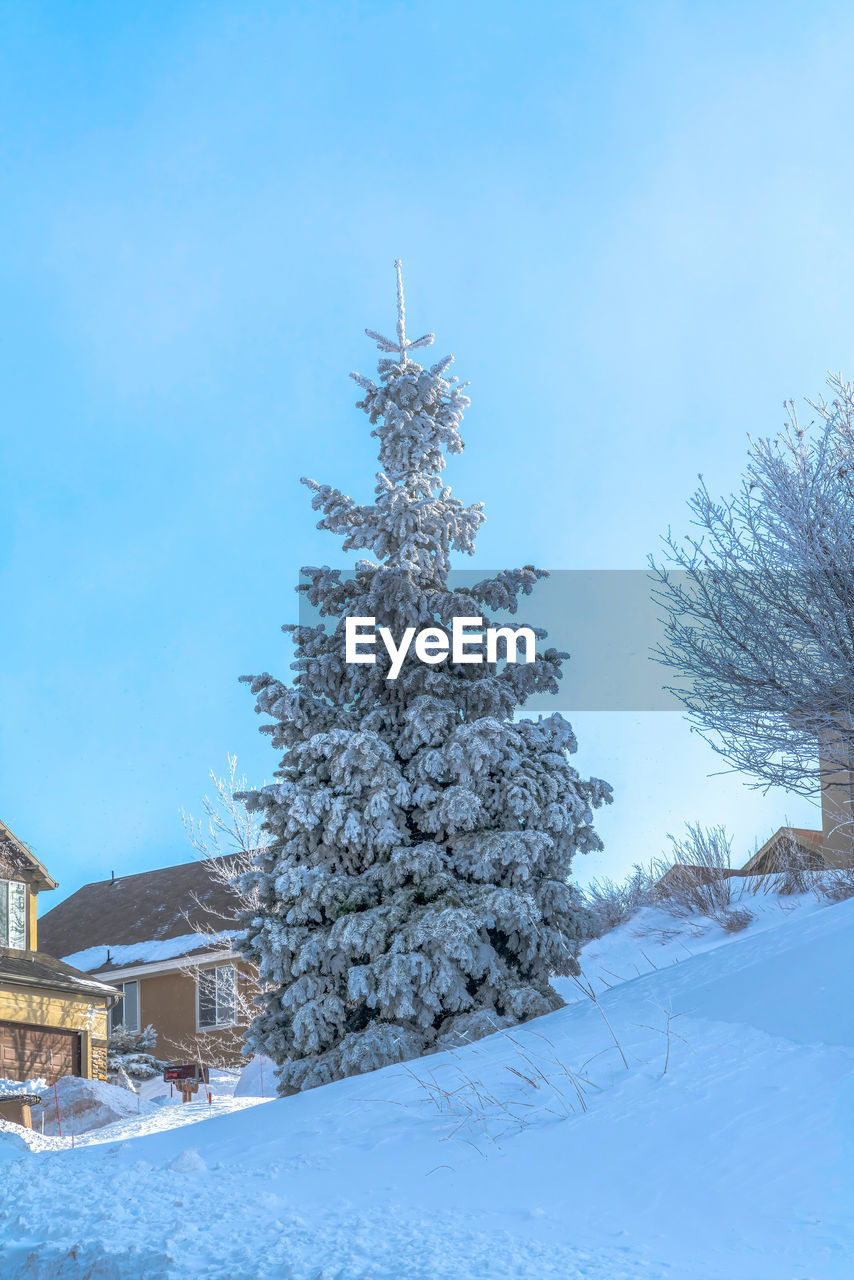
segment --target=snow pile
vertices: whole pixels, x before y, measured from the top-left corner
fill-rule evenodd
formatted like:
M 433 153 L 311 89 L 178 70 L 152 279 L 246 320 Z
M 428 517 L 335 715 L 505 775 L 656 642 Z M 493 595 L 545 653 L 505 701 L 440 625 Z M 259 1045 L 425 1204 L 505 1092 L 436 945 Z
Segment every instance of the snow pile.
M 615 932 L 586 949 L 622 977 L 589 999 L 455 1050 L 274 1101 L 224 1098 L 162 1108 L 86 1135 L 74 1147 L 45 1137 L 8 1160 L 0 1137 L 0 1274 L 4 1280 L 131 1280 L 185 1280 L 186 1276 L 260 1280 L 611 1280 L 849 1280 L 854 1249 L 854 1121 L 854 1011 L 848 976 L 854 966 L 854 900 L 826 907 L 769 898 L 748 929 L 735 935 L 667 917 L 678 938 Z
M 40 1077 L 33 1077 L 22 1082 L 6 1078 L 0 1078 L 0 1099 L 20 1094 L 40 1095 L 47 1090 L 47 1083 L 45 1079 Z
M 21 1135 L 22 1131 L 20 1126 L 12 1122 L 0 1119 L 0 1168 L 8 1161 L 20 1159 L 29 1149 L 25 1140 Z
M 275 1074 L 276 1068 L 272 1060 L 264 1055 L 255 1055 L 252 1059 L 242 1070 L 233 1092 L 233 1097 L 275 1097 L 277 1092 L 277 1079 Z
M 169 1164 L 169 1169 L 175 1171 L 186 1173 L 200 1173 L 207 1172 L 208 1166 L 195 1147 L 187 1147 L 178 1154 Z
M 228 950 L 233 940 L 240 935 L 238 930 L 225 930 L 216 933 L 200 935 L 193 933 L 166 939 L 144 941 L 130 944 L 94 946 L 63 957 L 64 962 L 84 972 L 98 972 L 108 967 L 119 968 L 132 964 L 151 963 L 172 959 L 204 948 L 219 946 Z
M 102 1127 L 131 1116 L 146 1114 L 153 1109 L 151 1103 L 140 1098 L 136 1093 L 102 1081 L 70 1076 L 60 1077 L 56 1084 L 56 1098 L 52 1089 L 44 1093 L 42 1105 L 32 1107 L 32 1122 L 35 1129 L 42 1132 L 42 1117 L 44 1117 L 44 1134 L 57 1135 L 61 1126 L 63 1135 L 78 1134 Z M 59 1109 L 59 1125 L 57 1121 L 57 1098 Z

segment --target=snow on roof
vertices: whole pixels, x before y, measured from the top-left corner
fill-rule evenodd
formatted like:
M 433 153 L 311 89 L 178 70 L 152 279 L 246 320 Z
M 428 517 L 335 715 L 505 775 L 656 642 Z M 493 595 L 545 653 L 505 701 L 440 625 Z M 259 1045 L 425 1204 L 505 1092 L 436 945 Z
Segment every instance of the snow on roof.
M 151 871 L 119 876 L 113 879 L 86 884 L 39 919 L 39 949 L 53 956 L 65 956 L 90 947 L 117 947 L 157 940 L 178 939 L 195 929 L 209 933 L 235 927 L 241 907 L 239 896 L 222 878 L 232 859 L 226 856 L 215 860 L 197 860 Z
M 239 936 L 239 930 L 224 930 L 219 932 L 201 935 L 195 932 L 167 939 L 155 939 L 121 945 L 106 945 L 90 947 L 62 958 L 66 963 L 86 972 L 95 972 L 169 960 L 216 947 L 229 948 L 235 938 Z
M 47 1081 L 42 1077 L 35 1077 L 22 1081 L 4 1077 L 0 1077 L 0 1099 L 24 1095 L 38 1095 L 47 1090 Z

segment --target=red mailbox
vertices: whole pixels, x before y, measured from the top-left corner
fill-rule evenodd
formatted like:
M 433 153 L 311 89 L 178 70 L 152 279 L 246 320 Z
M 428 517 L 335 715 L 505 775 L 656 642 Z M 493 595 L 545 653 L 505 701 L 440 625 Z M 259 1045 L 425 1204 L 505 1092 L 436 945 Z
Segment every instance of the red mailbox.
M 164 1081 L 177 1085 L 181 1092 L 183 1102 L 187 1102 L 197 1093 L 200 1083 L 207 1085 L 209 1081 L 209 1071 L 207 1067 L 197 1063 L 186 1063 L 182 1064 L 169 1064 L 164 1071 L 163 1076 Z

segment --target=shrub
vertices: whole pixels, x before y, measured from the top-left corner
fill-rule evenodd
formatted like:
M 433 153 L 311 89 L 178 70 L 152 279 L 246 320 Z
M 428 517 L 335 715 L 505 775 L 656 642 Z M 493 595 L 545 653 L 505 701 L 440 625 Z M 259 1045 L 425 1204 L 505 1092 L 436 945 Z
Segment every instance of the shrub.
M 670 835 L 673 863 L 657 885 L 657 895 L 662 906 L 676 915 L 696 914 L 709 917 L 723 924 L 733 913 L 734 902 L 741 896 L 741 885 L 734 886 L 731 864 L 731 838 L 723 826 L 704 828 L 698 823 L 687 823 L 685 835 L 679 838 Z M 738 908 L 742 922 L 735 928 L 743 928 L 752 916 L 745 908 Z
M 791 835 L 786 835 L 775 852 L 768 869 L 768 885 L 771 890 L 781 895 L 802 894 L 814 890 L 817 886 L 817 872 L 823 863 L 819 855 L 806 849 Z
M 156 1058 L 151 1051 L 156 1045 L 157 1036 L 153 1027 L 149 1024 L 140 1031 L 132 1031 L 120 1025 L 111 1032 L 108 1043 L 107 1067 L 109 1078 L 114 1082 L 123 1070 L 131 1080 L 141 1081 L 149 1080 L 162 1073 L 168 1064 Z
M 820 875 L 813 876 L 813 887 L 816 894 L 830 902 L 839 902 L 854 897 L 854 867 L 832 869 L 824 872 Z
M 723 826 L 704 828 L 698 823 L 688 823 L 684 837 L 677 838 L 671 835 L 671 857 L 652 860 L 647 866 L 636 864 L 628 878 L 620 884 L 607 877 L 592 881 L 586 889 L 586 902 L 596 924 L 595 936 L 600 936 L 621 924 L 646 906 L 658 906 L 676 916 L 695 915 L 713 919 L 728 932 L 737 932 L 747 927 L 754 914 L 744 905 L 736 905 L 744 895 L 747 882 L 733 874 L 731 866 L 731 839 Z M 854 870 L 852 870 L 852 886 L 850 892 L 854 896 Z
M 748 926 L 753 918 L 753 914 L 749 909 L 742 907 L 735 907 L 723 913 L 718 918 L 718 922 L 724 930 L 730 933 L 739 932 Z
M 609 878 L 596 879 L 588 885 L 585 895 L 587 905 L 594 919 L 596 927 L 593 936 L 599 936 L 608 932 L 654 901 L 656 886 L 664 869 L 657 863 L 651 862 L 647 868 L 637 863 L 628 878 L 620 884 Z

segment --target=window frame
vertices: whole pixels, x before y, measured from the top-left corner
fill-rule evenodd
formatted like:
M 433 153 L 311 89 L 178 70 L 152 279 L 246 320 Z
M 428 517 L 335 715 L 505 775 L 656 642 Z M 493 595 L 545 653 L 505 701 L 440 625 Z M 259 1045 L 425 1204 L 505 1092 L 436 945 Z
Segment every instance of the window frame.
M 139 1033 L 142 1028 L 140 983 L 139 979 L 129 979 L 124 981 L 119 981 L 113 984 L 121 990 L 121 1004 L 124 1008 L 125 1000 L 125 988 L 132 985 L 136 987 L 136 1026 L 130 1027 L 123 1021 L 114 1025 L 113 1018 L 115 1011 L 118 1007 L 118 1002 L 109 1012 L 110 1019 L 109 1032 L 110 1036 L 119 1026 L 132 1033 Z
M 0 946 L 13 950 L 27 950 L 28 934 L 28 886 L 26 881 L 0 878 L 0 893 L 5 899 L 5 911 L 1 914 L 5 921 L 5 930 L 4 935 L 0 936 Z M 13 887 L 20 890 L 22 895 L 21 912 L 21 941 L 19 946 L 12 938 L 11 929 L 12 916 L 11 905 L 12 891 Z
M 226 961 L 200 968 L 197 973 L 195 982 L 196 1002 L 196 1031 L 200 1034 L 239 1026 L 238 1007 L 238 993 L 239 975 L 237 965 L 232 961 Z M 228 1021 L 219 1021 L 219 1007 L 220 1001 L 217 974 L 229 968 L 233 974 L 233 992 L 231 1013 Z M 201 990 L 203 978 L 209 974 L 214 976 L 214 1005 L 217 1022 L 202 1024 L 201 1019 Z

